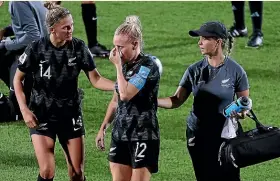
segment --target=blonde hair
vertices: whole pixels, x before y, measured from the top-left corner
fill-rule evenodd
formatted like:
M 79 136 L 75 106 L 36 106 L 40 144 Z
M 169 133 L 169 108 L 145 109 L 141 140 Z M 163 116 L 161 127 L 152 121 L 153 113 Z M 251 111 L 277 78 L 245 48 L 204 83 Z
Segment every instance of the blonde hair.
M 234 44 L 234 39 L 229 33 L 228 37 L 227 46 L 227 55 L 229 56 L 231 54 Z
M 234 45 L 234 39 L 228 32 L 227 38 L 222 40 L 223 41 L 222 44 L 222 48 L 226 50 L 226 54 L 228 57 L 231 53 Z
M 130 41 L 139 41 L 140 43 L 140 49 L 142 52 L 143 46 L 142 28 L 141 22 L 138 16 L 132 15 L 128 16 L 127 16 L 124 22 L 116 29 L 115 34 L 116 35 L 126 35 L 128 36 Z
M 54 2 L 50 1 L 48 1 L 43 5 L 49 10 L 46 16 L 46 26 L 47 24 L 48 28 L 52 28 L 51 27 L 62 19 L 69 15 L 71 15 L 70 11 L 67 9 Z

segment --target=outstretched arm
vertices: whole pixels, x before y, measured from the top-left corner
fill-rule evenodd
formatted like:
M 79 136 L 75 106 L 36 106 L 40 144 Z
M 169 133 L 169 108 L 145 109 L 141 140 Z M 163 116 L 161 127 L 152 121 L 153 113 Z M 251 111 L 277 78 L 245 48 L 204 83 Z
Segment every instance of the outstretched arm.
M 93 57 L 90 51 L 83 41 L 82 47 L 83 45 L 83 51 L 82 68 L 93 86 L 98 89 L 108 91 L 112 91 L 115 89 L 115 85 L 114 82 L 101 76 L 97 69 L 93 59 Z
M 92 85 L 96 88 L 102 90 L 109 91 L 113 91 L 115 87 L 115 86 L 114 82 L 101 76 L 99 72 L 98 72 L 96 68 L 94 70 L 90 71 L 89 71 L 86 73 Z
M 169 109 L 177 108 L 181 106 L 187 99 L 189 96 L 191 92 L 188 92 L 187 89 L 181 86 L 180 85 L 177 89 L 177 90 L 173 96 L 164 98 L 159 98 L 158 101 L 158 107 Z

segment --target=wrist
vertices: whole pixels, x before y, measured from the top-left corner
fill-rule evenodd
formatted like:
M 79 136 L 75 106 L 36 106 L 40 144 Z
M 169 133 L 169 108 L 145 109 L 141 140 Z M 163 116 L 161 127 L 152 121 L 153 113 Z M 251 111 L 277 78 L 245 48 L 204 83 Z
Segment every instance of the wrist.
M 26 106 L 22 108 L 20 108 L 20 111 L 23 113 L 29 110 L 30 109 Z
M 122 66 L 120 62 L 119 62 L 115 64 L 116 69 L 122 69 Z
M 107 128 L 106 124 L 103 124 L 100 129 L 99 131 L 104 132 L 105 132 Z

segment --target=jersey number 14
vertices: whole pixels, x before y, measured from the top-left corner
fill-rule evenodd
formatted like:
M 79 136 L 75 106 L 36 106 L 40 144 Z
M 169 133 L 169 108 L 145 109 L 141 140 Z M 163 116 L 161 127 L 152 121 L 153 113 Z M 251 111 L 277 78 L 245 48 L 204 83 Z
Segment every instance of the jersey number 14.
M 43 70 L 43 64 L 39 64 L 40 68 L 40 76 L 43 77 L 43 76 L 48 78 L 49 80 L 51 78 L 51 74 L 50 69 L 51 71 L 51 67 L 50 65 L 44 73 Z

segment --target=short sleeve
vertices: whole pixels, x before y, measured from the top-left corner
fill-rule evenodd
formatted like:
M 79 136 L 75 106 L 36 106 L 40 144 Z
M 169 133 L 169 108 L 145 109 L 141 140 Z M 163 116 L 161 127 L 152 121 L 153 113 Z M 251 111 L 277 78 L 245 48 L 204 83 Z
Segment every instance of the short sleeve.
M 23 72 L 26 73 L 27 73 L 31 72 L 33 68 L 35 65 L 35 57 L 34 52 L 32 47 L 33 43 L 31 44 L 29 44 L 26 48 L 23 54 L 19 57 L 18 62 L 18 69 Z
M 248 78 L 246 73 L 244 69 L 242 67 L 240 71 L 240 72 L 237 73 L 237 76 L 235 88 L 235 92 L 241 92 L 249 89 L 249 87 Z
M 149 78 L 150 78 L 149 74 L 150 74 L 152 70 L 151 67 L 143 65 L 142 65 L 138 71 L 138 72 L 133 75 L 133 76 L 129 81 L 129 83 L 133 84 L 138 90 L 141 90 L 144 86 Z
M 94 70 L 96 67 L 93 57 L 93 56 L 90 51 L 88 47 L 83 43 L 82 48 L 82 66 L 81 68 L 86 72 Z
M 191 68 L 189 67 L 185 72 L 182 78 L 181 79 L 180 84 L 179 82 L 179 86 L 184 87 L 186 89 L 187 89 L 188 92 L 192 92 L 192 83 L 191 79 L 192 81 L 191 76 Z
M 159 70 L 159 68 L 156 63 L 155 64 L 154 63 L 152 67 L 150 67 L 151 72 L 150 70 L 150 74 L 149 72 L 147 79 L 149 85 L 152 85 L 157 84 L 159 81 L 161 76 Z M 152 87 L 154 86 L 150 86 Z

